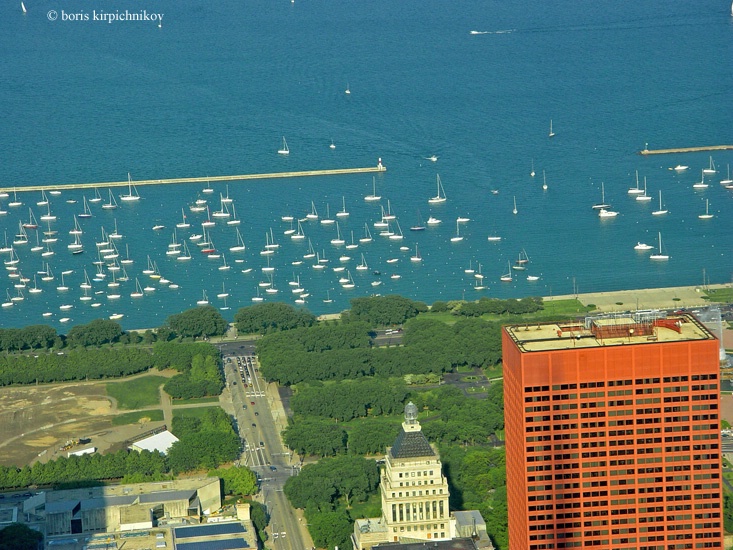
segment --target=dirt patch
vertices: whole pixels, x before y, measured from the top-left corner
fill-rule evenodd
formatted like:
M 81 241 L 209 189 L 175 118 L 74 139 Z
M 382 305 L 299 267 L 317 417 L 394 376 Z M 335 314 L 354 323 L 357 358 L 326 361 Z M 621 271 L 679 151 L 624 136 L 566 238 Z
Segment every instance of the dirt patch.
M 40 385 L 0 388 L 0 464 L 20 466 L 38 461 L 46 461 L 68 453 L 59 449 L 69 441 L 84 438 L 92 438 L 92 443 L 71 448 L 75 450 L 92 446 L 102 451 L 121 447 L 122 442 L 162 423 L 150 422 L 149 418 L 128 426 L 113 427 L 112 420 L 118 412 L 115 400 L 106 395 L 106 381 L 74 382 L 53 385 Z M 161 375 L 157 371 L 150 375 Z

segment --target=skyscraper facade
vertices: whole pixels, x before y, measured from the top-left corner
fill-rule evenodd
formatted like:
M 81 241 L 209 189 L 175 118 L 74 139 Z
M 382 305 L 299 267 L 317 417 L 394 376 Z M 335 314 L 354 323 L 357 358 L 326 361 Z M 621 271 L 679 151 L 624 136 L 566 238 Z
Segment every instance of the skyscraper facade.
M 510 549 L 535 550 L 578 548 L 668 550 L 723 547 L 718 343 L 713 334 L 692 315 L 657 312 L 637 312 L 629 314 L 593 317 L 565 323 L 505 326 L 502 333 L 503 347 L 507 479 Z

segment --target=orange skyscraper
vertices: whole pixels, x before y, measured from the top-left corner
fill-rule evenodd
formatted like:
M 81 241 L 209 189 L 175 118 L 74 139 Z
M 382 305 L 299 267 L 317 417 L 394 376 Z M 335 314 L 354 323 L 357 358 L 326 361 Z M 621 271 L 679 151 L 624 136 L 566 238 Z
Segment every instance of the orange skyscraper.
M 712 333 L 691 315 L 648 312 L 592 317 L 579 321 L 503 327 L 503 346 L 509 536 L 510 550 L 532 550 L 577 548 L 667 550 L 723 547 L 723 536 L 719 396 L 719 343 Z

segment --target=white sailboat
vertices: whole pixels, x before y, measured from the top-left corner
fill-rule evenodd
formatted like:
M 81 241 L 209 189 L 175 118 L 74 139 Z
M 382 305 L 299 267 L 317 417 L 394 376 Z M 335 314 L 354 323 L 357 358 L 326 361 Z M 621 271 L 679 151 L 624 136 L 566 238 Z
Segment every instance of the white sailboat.
M 60 285 L 56 287 L 57 291 L 64 292 L 64 291 L 68 291 L 68 286 L 66 286 L 64 279 L 65 274 L 63 271 L 61 274 L 61 283 Z
M 188 223 L 183 207 L 181 210 L 182 217 L 182 221 L 176 224 L 177 229 L 178 228 L 182 228 L 182 229 L 191 227 L 189 221 Z
M 503 282 L 511 282 L 512 280 L 512 276 L 511 265 L 509 261 L 508 264 L 508 271 L 499 278 Z
M 232 252 L 241 252 L 245 251 L 246 247 L 238 227 L 236 229 L 236 244 L 228 249 Z
M 555 135 L 554 131 L 553 130 L 553 123 L 551 118 L 550 121 L 550 125 L 548 137 L 554 137 Z
M 347 282 L 341 284 L 342 288 L 347 289 L 352 289 L 356 286 L 351 275 L 350 271 L 347 270 Z
M 400 226 L 399 221 L 395 221 L 397 227 L 396 231 L 389 235 L 388 238 L 391 240 L 402 240 L 404 237 Z
M 717 172 L 714 161 L 713 160 L 711 155 L 709 158 L 709 167 L 702 170 L 704 174 L 714 174 Z
M 305 235 L 300 220 L 298 220 L 297 223 L 297 229 L 294 233 L 290 235 L 291 240 L 297 240 L 295 241 L 303 240 L 305 239 Z
M 368 265 L 365 258 L 364 254 L 362 252 L 361 256 L 361 260 L 360 264 L 357 265 L 356 268 L 359 271 L 364 271 L 368 269 Z
M 653 254 L 649 256 L 650 259 L 659 261 L 668 260 L 669 256 L 665 254 L 663 254 L 662 249 L 662 245 L 661 232 L 659 232 L 658 235 L 658 243 L 659 249 L 658 253 Z
M 41 191 L 42 195 L 41 200 L 37 202 L 37 206 L 46 206 L 50 203 L 45 192 L 46 191 L 42 189 Z
M 23 14 L 26 14 L 27 12 L 26 8 L 22 0 L 21 2 L 21 9 Z
M 598 210 L 601 209 L 606 209 L 611 208 L 609 204 L 605 203 L 605 191 L 604 182 L 602 182 L 602 198 L 601 202 L 596 204 L 592 205 L 592 209 Z
M 86 196 L 84 196 L 83 199 L 83 212 L 79 214 L 78 213 L 78 217 L 83 219 L 87 219 L 92 217 L 92 215 Z
M 345 201 L 345 197 L 342 196 L 342 210 L 338 212 L 337 212 L 336 216 L 340 218 L 348 217 L 350 213 L 346 210 Z
M 705 170 L 702 171 L 701 181 L 697 182 L 692 185 L 693 189 L 706 189 L 708 188 L 708 184 L 704 181 Z
M 518 213 L 516 202 L 516 197 L 515 195 L 513 201 L 514 205 L 512 213 L 515 215 Z
M 176 259 L 178 261 L 188 261 L 192 259 L 192 257 L 187 245 L 186 241 L 183 241 L 183 249 L 180 254 Z
M 226 221 L 226 224 L 232 226 L 236 225 L 240 225 L 241 221 L 237 216 L 235 206 L 232 202 L 231 207 L 231 218 Z
M 285 138 L 283 135 L 282 142 L 282 147 L 277 152 L 282 155 L 289 155 L 289 149 Z
M 107 210 L 116 209 L 118 206 L 116 200 L 115 200 L 113 195 L 111 189 L 109 189 L 109 198 L 108 202 L 102 205 L 102 208 Z
M 727 175 L 726 179 L 721 180 L 719 184 L 725 185 L 729 185 L 733 183 L 733 181 L 730 176 L 730 166 L 728 163 L 727 168 Z
M 135 278 L 135 292 L 131 292 L 130 294 L 130 298 L 141 298 L 146 294 L 143 292 L 143 288 L 136 276 Z
M 320 220 L 321 225 L 333 225 L 336 221 L 332 218 L 330 218 L 330 206 L 327 202 L 326 217 Z
M 376 179 L 373 175 L 373 191 L 371 195 L 366 195 L 364 198 L 365 201 L 370 202 L 377 201 L 381 199 L 381 196 L 376 195 Z
M 350 249 L 349 250 L 358 248 L 358 243 L 357 245 L 354 241 L 354 233 L 355 232 L 351 231 L 351 241 L 350 243 L 346 245 L 346 249 Z
M 418 249 L 418 245 L 416 243 L 415 250 L 415 254 L 410 258 L 411 262 L 418 263 L 422 261 L 422 258 L 420 254 Z
M 652 215 L 659 216 L 659 215 L 663 215 L 668 213 L 668 210 L 664 209 L 662 205 L 662 194 L 660 189 L 659 194 L 659 209 L 652 212 Z
M 93 203 L 97 203 L 102 201 L 102 198 L 99 192 L 99 189 L 95 187 L 94 190 L 95 191 L 94 196 L 87 202 Z
M 456 222 L 456 235 L 452 237 L 451 237 L 450 241 L 453 242 L 459 242 L 463 240 L 463 236 L 460 235 L 460 226 L 459 222 Z
M 645 175 L 644 180 L 644 186 L 643 193 L 639 195 L 636 196 L 634 200 L 642 202 L 647 202 L 652 200 L 651 196 L 647 195 L 647 179 Z
M 631 195 L 639 195 L 643 193 L 644 191 L 639 187 L 639 183 L 638 170 L 636 172 L 636 186 L 628 189 L 627 193 Z
M 545 169 L 544 171 L 543 169 L 543 187 L 542 185 L 543 190 L 547 190 L 548 188 L 546 181 Z
M 532 157 L 531 162 L 531 169 L 530 176 L 533 177 L 535 176 L 534 162 Z
M 262 302 L 264 298 L 261 296 L 260 295 L 259 291 L 259 287 L 260 286 L 256 287 L 256 295 L 251 298 L 251 301 L 256 302 Z
M 128 171 L 128 193 L 126 194 L 120 195 L 120 200 L 127 202 L 138 201 L 140 198 L 135 187 L 132 185 L 130 173 Z
M 226 291 L 224 282 L 222 282 L 222 292 L 217 294 L 217 298 L 222 299 L 223 299 L 229 296 L 229 293 Z
M 709 201 L 710 200 L 706 199 L 706 205 L 705 214 L 702 214 L 698 215 L 699 220 L 700 219 L 710 219 L 714 217 L 714 215 L 709 213 Z
M 306 219 L 309 220 L 317 220 L 319 217 L 314 201 L 312 201 L 311 206 L 311 211 L 307 214 L 306 215 Z
M 361 243 L 368 243 L 373 241 L 372 236 L 369 230 L 368 224 L 366 222 L 364 225 L 365 231 L 364 236 L 359 239 L 360 244 Z
M 439 174 L 436 174 L 437 184 L 437 195 L 427 200 L 431 204 L 437 204 L 445 202 L 447 198 L 441 182 Z
M 209 304 L 209 299 L 208 301 L 206 290 L 202 290 L 202 299 L 197 301 L 196 304 L 200 306 L 204 306 Z
M 13 194 L 13 201 L 10 201 L 8 204 L 9 207 L 18 207 L 22 205 L 22 202 L 17 200 L 17 193 L 14 187 Z
M 338 222 L 336 222 L 337 236 L 330 241 L 332 245 L 339 246 L 345 244 L 345 240 L 342 237 L 340 233 L 340 228 Z

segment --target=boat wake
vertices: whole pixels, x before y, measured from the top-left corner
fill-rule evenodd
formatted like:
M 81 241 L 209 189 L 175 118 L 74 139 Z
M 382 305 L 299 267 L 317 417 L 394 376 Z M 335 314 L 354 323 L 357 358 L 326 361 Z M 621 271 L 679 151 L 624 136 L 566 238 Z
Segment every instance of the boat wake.
M 508 29 L 504 30 L 488 31 L 483 31 L 471 30 L 470 33 L 472 35 L 499 34 L 510 34 L 516 31 L 516 29 Z

